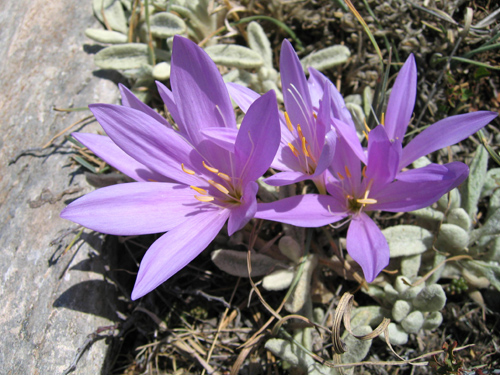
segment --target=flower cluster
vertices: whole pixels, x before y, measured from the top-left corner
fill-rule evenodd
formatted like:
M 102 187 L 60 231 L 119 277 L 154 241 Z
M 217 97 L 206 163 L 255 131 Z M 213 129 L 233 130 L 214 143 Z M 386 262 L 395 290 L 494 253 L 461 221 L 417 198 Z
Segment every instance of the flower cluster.
M 90 108 L 108 136 L 76 133 L 74 137 L 108 163 L 136 181 L 99 189 L 75 201 L 63 210 L 60 216 L 94 230 L 115 235 L 135 235 L 165 232 L 149 249 L 142 260 L 132 296 L 136 300 L 154 289 L 196 257 L 215 237 L 226 223 L 229 235 L 242 228 L 254 217 L 305 227 L 317 227 L 348 218 L 347 251 L 361 266 L 367 281 L 371 282 L 389 262 L 389 251 L 386 239 L 367 213 L 374 210 L 404 212 L 426 207 L 464 181 L 468 174 L 467 165 L 457 162 L 442 165 L 431 164 L 423 168 L 406 170 L 407 166 L 419 157 L 462 140 L 483 127 L 497 115 L 492 112 L 476 112 L 447 118 L 427 128 L 404 147 L 402 141 L 411 118 L 416 96 L 416 67 L 413 55 L 406 61 L 395 82 L 389 99 L 386 116 L 376 128 L 367 131 L 367 148 L 360 143 L 352 118 L 335 86 L 318 71 L 311 69 L 308 81 L 289 41 L 283 43 L 280 61 L 282 86 L 286 112 L 279 114 L 275 94 L 271 91 L 262 96 L 244 87 L 224 83 L 215 65 L 201 48 L 187 39 L 174 37 L 171 76 L 172 91 L 158 82 L 158 90 L 175 122 L 175 128 L 121 85 L 122 105 L 92 104 Z M 271 167 L 279 172 L 263 180 L 274 187 L 311 179 L 319 193 L 295 196 L 269 203 L 257 203 L 258 185 L 255 181 Z M 238 129 L 229 94 L 246 114 Z

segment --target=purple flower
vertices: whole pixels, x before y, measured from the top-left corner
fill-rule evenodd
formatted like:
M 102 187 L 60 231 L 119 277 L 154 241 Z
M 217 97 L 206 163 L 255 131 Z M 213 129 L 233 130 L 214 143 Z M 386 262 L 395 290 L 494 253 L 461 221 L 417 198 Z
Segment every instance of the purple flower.
M 311 77 L 307 82 L 302 66 L 297 55 L 288 41 L 284 40 L 281 47 L 280 66 L 283 95 L 286 111 L 281 117 L 281 142 L 272 167 L 282 172 L 265 179 L 266 183 L 275 186 L 282 186 L 309 179 L 313 181 L 321 193 L 326 193 L 324 177 L 324 173 L 332 161 L 335 149 L 336 133 L 332 128 L 330 118 L 332 113 L 343 120 L 352 121 L 349 113 L 338 92 L 330 81 L 315 69 L 310 68 Z M 248 106 L 260 96 L 251 90 L 242 86 L 229 83 L 228 87 L 232 97 L 242 110 L 246 111 Z M 337 108 L 336 104 L 339 96 L 345 108 Z
M 255 214 L 257 207 L 256 194 L 259 187 L 255 181 L 267 171 L 278 148 L 280 136 L 279 118 L 274 92 L 266 93 L 250 107 L 232 144 L 217 145 L 203 135 L 203 129 L 210 127 L 237 129 L 233 110 L 226 87 L 215 65 L 201 48 L 187 39 L 174 37 L 171 81 L 172 91 L 158 83 L 160 93 L 178 127 L 178 132 L 164 119 L 122 87 L 123 106 L 100 104 L 90 105 L 91 110 L 109 137 L 90 134 L 73 134 L 78 140 L 106 161 L 137 181 L 99 189 L 77 200 L 64 209 L 60 216 L 94 230 L 115 235 L 135 235 L 165 232 L 149 249 L 142 260 L 131 299 L 137 299 L 154 289 L 182 268 L 201 252 L 214 238 L 227 220 L 230 235 L 244 226 Z
M 402 141 L 413 112 L 416 95 L 417 73 L 413 55 L 411 55 L 402 68 L 396 80 L 389 99 L 385 122 L 368 133 L 368 146 L 366 150 L 362 147 L 353 125 L 334 118 L 332 120 L 339 135 L 334 158 L 329 170 L 327 185 L 328 195 L 314 195 L 296 196 L 272 203 L 260 204 L 255 217 L 307 227 L 313 227 L 330 223 L 349 217 L 350 223 L 347 235 L 347 250 L 351 256 L 362 267 L 366 281 L 371 282 L 389 262 L 389 247 L 381 231 L 365 211 L 382 210 L 392 212 L 407 212 L 428 206 L 435 202 L 443 195 L 463 182 L 468 174 L 468 168 L 464 163 L 454 162 L 445 165 L 431 164 L 422 168 L 404 171 L 403 169 L 420 157 L 437 150 L 460 141 L 477 131 L 496 117 L 496 113 L 483 111 L 449 117 L 434 124 L 423 131 L 403 148 Z

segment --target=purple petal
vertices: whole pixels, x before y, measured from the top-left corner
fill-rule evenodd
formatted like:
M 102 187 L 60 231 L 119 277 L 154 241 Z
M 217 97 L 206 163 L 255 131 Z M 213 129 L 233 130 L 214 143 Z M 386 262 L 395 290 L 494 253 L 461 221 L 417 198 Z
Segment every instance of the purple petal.
M 401 154 L 401 142 L 397 140 L 392 142 L 389 139 L 383 126 L 379 125 L 369 133 L 368 152 L 368 161 L 366 171 L 365 173 L 367 181 L 372 181 L 374 189 L 371 191 L 376 191 L 376 187 L 381 187 L 386 184 L 393 181 L 399 170 L 398 167 Z
M 498 114 L 494 112 L 481 111 L 453 116 L 441 120 L 427 128 L 414 138 L 403 150 L 403 154 L 400 163 L 400 169 L 404 168 L 417 159 L 430 153 L 461 141 L 479 130 L 493 120 Z
M 182 223 L 192 215 L 201 210 L 205 205 L 195 200 L 193 191 L 184 185 L 165 183 L 140 182 L 113 185 L 96 190 L 74 201 L 61 212 L 61 217 L 75 222 L 86 227 L 99 232 L 116 235 L 137 235 L 163 232 L 171 229 Z
M 204 136 L 208 139 L 222 148 L 234 154 L 234 149 L 237 135 L 238 133 L 238 129 L 226 128 L 216 127 L 211 128 L 206 128 L 201 131 Z
M 242 199 L 243 204 L 235 208 L 231 208 L 229 217 L 228 222 L 228 231 L 229 237 L 238 230 L 242 229 L 254 216 L 257 210 L 257 201 L 256 197 L 258 190 L 258 184 L 254 181 L 250 181 L 245 188 Z
M 236 128 L 234 113 L 227 89 L 215 64 L 203 50 L 193 42 L 180 36 L 175 36 L 172 49 L 171 78 L 172 90 L 179 113 L 185 126 L 184 132 L 189 141 L 196 147 L 205 139 L 199 131 L 204 128 L 217 126 L 221 127 Z
M 411 119 L 416 99 L 417 79 L 417 69 L 414 56 L 411 53 L 398 74 L 394 84 L 388 101 L 387 112 L 385 118 L 385 126 L 388 137 L 392 140 L 398 140 L 402 141 L 409 123 Z
M 319 158 L 315 172 L 312 177 L 318 176 L 324 172 L 331 164 L 334 158 L 336 142 L 337 138 L 336 131 L 332 129 L 332 130 L 327 133 L 325 137 L 325 142 L 323 146 L 321 154 Z
M 363 270 L 364 276 L 367 282 L 371 283 L 382 270 L 388 265 L 390 254 L 389 247 L 387 241 L 382 233 L 375 223 L 365 213 L 361 212 L 360 214 L 353 216 L 348 231 L 346 245 L 349 255 L 360 265 Z
M 276 154 L 280 141 L 280 128 L 278 110 L 274 91 L 271 90 L 255 101 L 250 107 L 243 120 L 239 130 L 235 145 L 236 165 L 236 169 L 238 176 L 242 178 L 243 184 L 249 181 L 255 180 L 263 175 L 267 170 L 271 164 Z
M 267 184 L 273 186 L 283 186 L 288 185 L 302 181 L 304 181 L 311 178 L 311 175 L 298 171 L 287 171 L 285 172 L 281 172 L 269 177 L 265 178 L 264 181 Z
M 301 227 L 318 227 L 332 223 L 341 220 L 347 216 L 345 212 L 336 211 L 338 206 L 335 199 L 326 195 L 309 194 L 290 197 L 271 203 L 259 203 L 257 209 L 255 216 L 257 218 L 279 222 L 293 225 Z
M 173 119 L 177 125 L 181 133 L 185 133 L 185 126 L 179 113 L 177 109 L 177 106 L 174 99 L 173 94 L 165 85 L 158 81 L 156 81 L 157 88 L 159 93 L 169 112 Z
M 370 205 L 370 210 L 381 210 L 393 212 L 406 212 L 415 210 L 426 207 L 434 203 L 444 194 L 461 184 L 468 177 L 468 168 L 465 164 L 458 162 L 455 162 L 443 165 L 431 164 L 425 167 L 405 172 L 398 175 L 397 180 L 387 185 L 374 195 L 378 203 Z
M 341 137 L 345 140 L 358 159 L 365 164 L 367 164 L 367 157 L 362 147 L 355 129 L 355 127 L 349 125 L 341 121 L 334 119 L 333 121 L 334 127 L 338 132 Z
M 295 126 L 300 125 L 302 129 L 304 136 L 309 141 L 316 138 L 315 133 L 315 122 L 313 116 L 313 110 L 310 96 L 309 89 L 303 69 L 298 57 L 290 43 L 285 39 L 282 44 L 280 60 L 280 64 L 282 87 L 285 107 L 293 125 Z
M 132 294 L 132 299 L 135 300 L 143 296 L 153 290 L 185 266 L 208 246 L 218 233 L 223 226 L 229 214 L 228 210 L 216 210 L 214 211 L 198 214 L 181 224 L 158 239 L 147 251 L 141 262 L 135 285 Z
M 234 83 L 230 82 L 225 84 L 227 88 L 230 96 L 242 111 L 246 113 L 251 104 L 261 96 L 254 91 L 248 88 L 241 85 Z
M 172 180 L 154 171 L 131 157 L 118 147 L 109 137 L 95 134 L 83 133 L 74 133 L 71 135 L 108 164 L 136 181 L 143 181 L 172 182 Z
M 174 131 L 166 127 L 142 112 L 127 107 L 105 104 L 94 104 L 89 107 L 110 138 L 126 153 L 141 163 L 160 174 L 189 185 L 195 185 L 199 182 L 196 177 L 182 172 L 181 163 L 185 163 L 187 168 L 191 169 L 202 166 L 200 157 L 186 141 Z
M 168 121 L 155 111 L 136 97 L 130 90 L 123 85 L 119 83 L 119 87 L 122 99 L 122 105 L 139 110 L 152 117 L 159 122 L 171 128 L 171 126 Z

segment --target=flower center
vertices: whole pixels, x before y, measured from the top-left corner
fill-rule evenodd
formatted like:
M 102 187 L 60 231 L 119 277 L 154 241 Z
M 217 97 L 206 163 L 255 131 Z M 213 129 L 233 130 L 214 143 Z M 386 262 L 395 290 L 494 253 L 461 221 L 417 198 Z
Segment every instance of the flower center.
M 347 208 L 349 211 L 354 213 L 359 212 L 367 205 L 373 204 L 377 203 L 377 199 L 369 198 L 370 190 L 373 184 L 373 179 L 371 179 L 366 186 L 364 193 L 362 198 L 358 198 L 354 196 L 356 194 L 352 193 L 352 194 L 345 192 L 345 196 L 347 200 Z M 348 167 L 344 166 L 346 178 L 341 172 L 336 172 L 343 186 L 346 179 L 351 179 L 352 175 Z M 362 172 L 363 178 L 367 179 L 366 178 L 366 166 L 364 166 Z
M 242 194 L 241 189 L 234 186 L 232 178 L 228 175 L 202 161 L 203 167 L 216 176 L 212 179 L 208 179 L 198 176 L 196 176 L 213 188 L 209 191 L 203 188 L 191 185 L 190 188 L 200 195 L 194 195 L 195 199 L 201 202 L 209 202 L 221 207 L 225 207 L 228 205 L 240 205 Z M 196 175 L 195 171 L 192 170 L 185 167 L 184 163 L 182 163 L 181 167 L 184 172 L 190 175 Z M 215 181 L 216 178 L 219 182 Z
M 309 143 L 303 134 L 300 124 L 297 124 L 297 128 L 295 130 L 287 112 L 284 113 L 287 127 L 290 132 L 294 137 L 296 139 L 292 142 L 289 142 L 288 145 L 290 149 L 294 155 L 298 160 L 305 173 L 309 174 L 313 174 L 317 166 L 317 162 L 314 157 Z M 313 112 L 313 115 L 316 119 L 316 116 Z

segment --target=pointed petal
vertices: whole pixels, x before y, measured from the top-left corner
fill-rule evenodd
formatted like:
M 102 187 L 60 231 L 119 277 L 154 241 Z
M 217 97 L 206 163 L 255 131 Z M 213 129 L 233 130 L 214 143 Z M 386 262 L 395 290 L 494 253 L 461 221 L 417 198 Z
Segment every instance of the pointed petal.
M 337 138 L 336 131 L 333 129 L 326 134 L 325 138 L 325 142 L 322 149 L 315 172 L 312 177 L 318 176 L 324 172 L 331 164 L 334 158 L 336 142 Z
M 315 139 L 315 131 L 314 127 L 315 123 L 313 116 L 313 110 L 307 82 L 302 66 L 291 44 L 285 39 L 282 44 L 280 59 L 280 67 L 281 73 L 282 89 L 285 107 L 293 125 L 296 126 L 300 124 L 304 135 L 307 140 Z
M 185 134 L 185 126 L 179 113 L 172 93 L 165 85 L 158 81 L 156 81 L 157 88 L 160 95 L 170 114 L 177 125 L 181 133 Z
M 271 164 L 276 154 L 280 141 L 280 128 L 278 111 L 275 93 L 272 90 L 262 96 L 253 103 L 246 114 L 239 130 L 235 145 L 236 165 L 236 170 L 244 185 L 247 181 L 253 181 L 262 176 L 267 170 Z
M 132 299 L 135 300 L 143 296 L 153 290 L 185 266 L 207 247 L 219 232 L 223 226 L 229 214 L 227 210 L 214 210 L 214 211 L 198 214 L 173 229 L 158 239 L 147 251 L 141 262 L 135 285 L 132 294 Z
M 243 203 L 239 206 L 231 209 L 228 221 L 228 233 L 230 237 L 233 234 L 238 230 L 242 229 L 254 216 L 257 210 L 257 201 L 256 197 L 258 190 L 258 185 L 255 181 L 251 181 L 246 187 L 244 191 L 242 199 Z
M 194 199 L 194 192 L 184 185 L 165 183 L 141 182 L 135 182 L 114 185 L 96 190 L 72 202 L 61 213 L 61 217 L 75 222 L 86 227 L 99 232 L 116 235 L 137 235 L 164 232 L 182 223 L 192 215 L 201 209 L 204 205 Z
M 408 125 L 411 119 L 416 100 L 417 78 L 417 69 L 414 56 L 411 53 L 398 74 L 394 84 L 388 101 L 387 112 L 385 118 L 385 127 L 389 139 L 397 140 L 398 139 L 402 142 L 404 136 Z
M 371 283 L 380 272 L 388 265 L 390 254 L 389 247 L 387 241 L 382 233 L 375 223 L 365 213 L 361 212 L 360 214 L 353 217 L 348 230 L 346 245 L 349 255 L 360 265 L 363 270 L 364 276 L 367 282 Z
M 226 85 L 230 96 L 242 111 L 246 113 L 251 104 L 261 96 L 254 91 L 248 88 L 238 84 L 230 82 L 229 81 Z
M 426 207 L 434 203 L 443 195 L 454 188 L 460 185 L 468 176 L 468 168 L 465 164 L 458 162 L 455 162 L 443 165 L 431 164 L 425 167 L 405 172 L 398 175 L 397 180 L 387 185 L 374 195 L 378 203 L 370 205 L 370 210 L 382 210 L 392 212 L 406 212 L 415 210 Z
M 212 127 L 216 126 L 232 128 L 236 128 L 235 117 L 227 89 L 215 64 L 203 50 L 193 42 L 180 36 L 175 36 L 172 49 L 171 78 L 172 90 L 179 114 L 185 126 L 184 131 L 188 140 L 196 147 L 205 139 L 199 131 L 206 127 Z
M 310 179 L 311 175 L 306 174 L 302 172 L 290 171 L 281 172 L 269 177 L 265 178 L 264 181 L 267 184 L 273 186 L 284 186 L 303 181 Z
M 238 133 L 238 129 L 227 128 L 215 127 L 210 128 L 206 128 L 201 131 L 204 136 L 208 139 L 219 146 L 228 151 L 234 154 L 234 149 L 237 135 Z
M 186 141 L 173 130 L 166 127 L 142 112 L 128 107 L 105 104 L 88 105 L 98 121 L 115 144 L 133 158 L 158 173 L 179 182 L 194 186 L 199 182 L 196 177 L 184 173 L 181 168 L 181 163 L 185 163 L 190 170 L 202 165 L 200 157 Z
M 155 111 L 136 97 L 130 90 L 123 85 L 119 83 L 119 87 L 122 99 L 122 105 L 139 110 L 152 117 L 159 122 L 165 125 L 171 129 L 171 126 L 168 121 Z
M 333 120 L 334 128 L 338 131 L 339 137 L 342 137 L 349 146 L 354 154 L 356 155 L 359 160 L 365 164 L 367 164 L 367 157 L 359 140 L 358 136 L 356 132 L 355 127 L 352 127 L 345 123 L 339 120 L 335 119 Z
M 376 192 L 377 188 L 381 188 L 385 185 L 393 181 L 399 170 L 399 162 L 401 154 L 401 145 L 400 141 L 396 140 L 392 142 L 389 139 L 383 126 L 379 125 L 369 133 L 368 152 L 368 161 L 365 174 L 368 181 L 372 180 L 373 187 L 372 192 Z
M 337 207 L 336 202 L 333 198 L 326 195 L 310 194 L 302 195 L 290 197 L 271 203 L 259 203 L 255 217 L 262 219 L 285 223 L 301 227 L 318 227 L 338 221 L 347 216 L 344 212 L 336 212 Z
M 417 159 L 430 153 L 461 141 L 473 134 L 493 120 L 499 115 L 495 112 L 481 111 L 448 117 L 448 118 L 441 120 L 427 128 L 414 138 L 403 150 L 403 155 L 400 164 L 400 169 L 404 168 Z
M 116 145 L 109 137 L 96 134 L 84 133 L 74 133 L 71 135 L 105 162 L 136 181 L 143 181 L 172 182 L 172 180 L 154 171 L 148 167 L 142 164 L 127 154 Z

